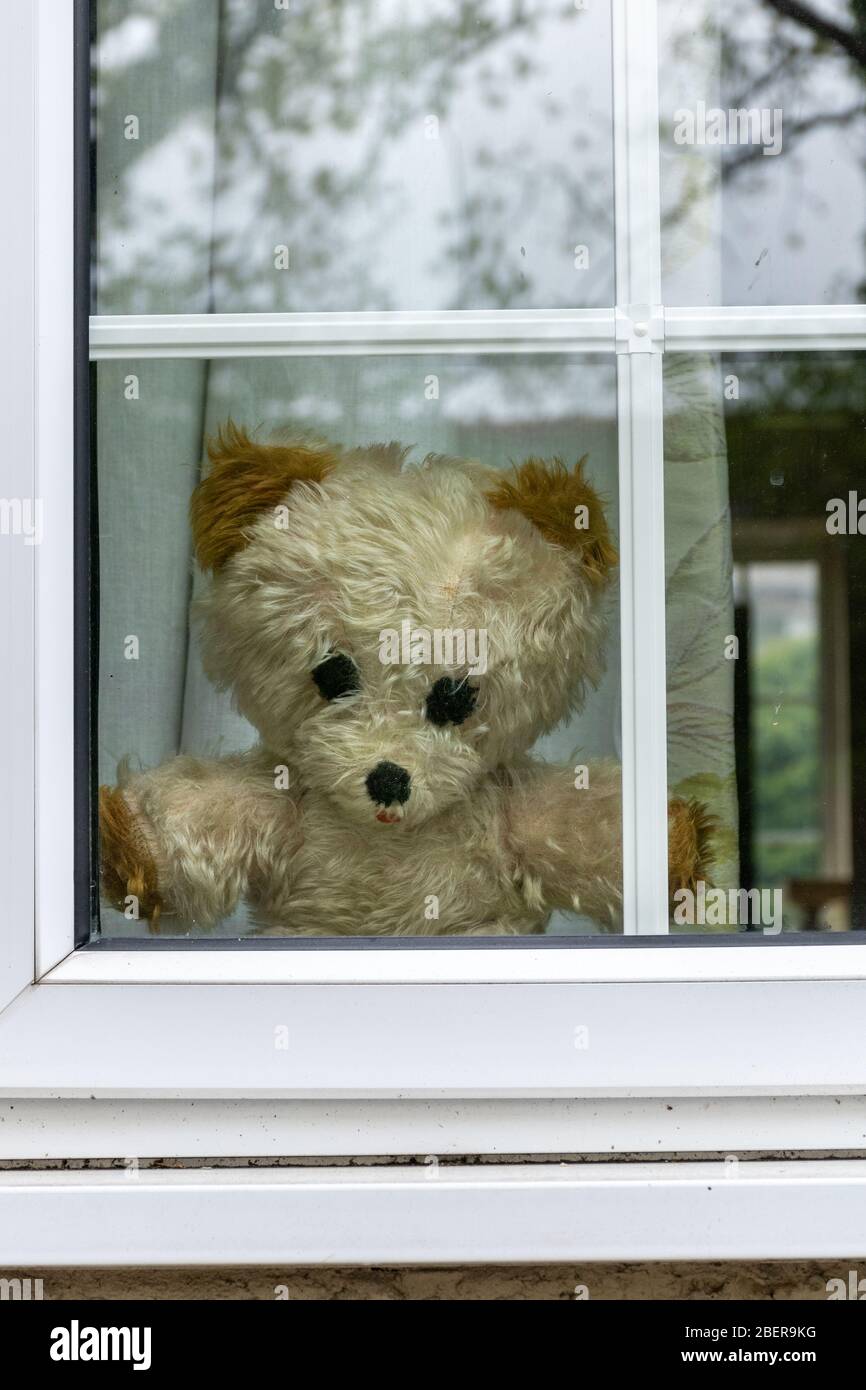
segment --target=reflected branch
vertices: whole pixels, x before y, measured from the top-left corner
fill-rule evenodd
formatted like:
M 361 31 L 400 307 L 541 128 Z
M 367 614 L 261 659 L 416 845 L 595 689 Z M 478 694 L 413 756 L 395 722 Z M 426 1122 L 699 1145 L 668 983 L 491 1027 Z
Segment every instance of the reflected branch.
M 819 38 L 828 40 L 838 46 L 861 66 L 866 67 L 866 39 L 821 15 L 810 5 L 804 3 L 800 0 L 764 0 L 764 3 L 782 17 L 797 23 Z
M 866 116 L 866 106 L 859 104 L 853 107 L 836 112 L 820 112 L 798 122 L 791 122 L 786 127 L 786 135 L 790 138 L 795 138 L 818 129 L 845 125 L 860 117 Z M 723 170 L 724 176 L 728 177 L 745 166 L 761 161 L 764 157 L 764 147 L 759 145 L 737 147 L 737 153 L 724 161 Z

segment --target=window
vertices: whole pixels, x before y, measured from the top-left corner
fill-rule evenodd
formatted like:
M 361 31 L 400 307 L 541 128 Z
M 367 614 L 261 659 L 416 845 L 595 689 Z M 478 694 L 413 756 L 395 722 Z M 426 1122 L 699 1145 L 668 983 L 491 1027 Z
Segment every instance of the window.
M 100 785 L 114 786 L 123 759 L 149 770 L 183 753 L 218 776 L 222 760 L 255 746 L 269 716 L 248 697 L 239 714 L 230 701 L 239 687 L 217 694 L 202 670 L 201 630 L 190 632 L 190 598 L 207 592 L 208 577 L 192 573 L 188 501 L 200 475 L 202 403 L 190 393 L 190 368 L 207 382 L 205 414 L 214 435 L 227 420 L 269 419 L 279 435 L 364 443 L 395 437 L 420 441 L 407 477 L 417 477 L 424 454 L 468 456 L 490 469 L 490 477 L 507 476 L 507 461 L 540 454 L 567 456 L 578 438 L 616 534 L 616 380 L 613 360 L 590 355 L 436 353 L 221 359 L 208 364 L 145 360 L 101 361 L 96 370 L 99 522 L 99 668 L 97 691 Z M 447 778 L 463 777 L 456 757 L 484 755 L 482 725 L 506 729 L 505 701 L 516 707 L 521 689 L 501 673 L 504 634 L 489 597 L 449 600 L 446 623 L 439 594 L 452 575 L 449 547 L 466 543 L 436 523 L 435 498 L 412 533 L 413 513 L 388 483 L 373 510 L 359 495 L 339 534 L 337 515 L 325 518 L 315 584 L 334 584 L 335 593 L 305 630 L 290 625 L 264 654 L 264 664 L 281 672 L 282 699 L 295 699 L 298 727 L 272 736 L 262 780 L 293 798 L 302 777 L 304 815 L 323 814 L 332 834 L 345 834 L 341 872 L 351 876 L 351 846 L 361 833 L 374 836 L 364 854 L 391 853 L 369 797 L 333 794 L 331 780 L 362 784 L 381 759 L 411 774 L 409 802 L 426 795 L 445 814 Z M 537 930 L 539 915 L 502 902 L 502 920 L 489 919 L 436 875 L 435 860 L 415 849 L 401 900 L 379 908 L 384 884 L 359 872 L 342 917 L 334 911 L 334 888 L 314 840 L 293 861 L 289 902 L 274 912 L 254 886 L 214 920 L 200 921 L 207 904 L 204 893 L 186 895 L 184 912 L 169 897 L 159 921 L 159 937 L 255 936 L 264 928 L 290 939 L 305 935 L 449 935 L 462 928 L 493 936 L 518 918 L 523 931 Z M 605 672 L 577 715 L 537 741 L 540 755 L 571 770 L 570 786 L 593 776 L 599 758 L 615 759 L 620 745 L 616 595 L 609 596 Z M 411 615 L 413 630 L 438 625 L 464 632 L 469 685 L 478 690 L 478 707 L 460 727 L 428 718 L 429 694 L 439 680 L 459 682 L 465 675 L 459 664 L 443 664 L 382 667 L 382 631 L 401 634 Z M 348 582 L 336 593 L 338 558 L 350 548 L 363 523 L 379 539 L 354 543 L 384 586 L 404 582 L 392 598 L 349 626 L 335 611 L 353 592 Z M 353 709 L 326 700 L 309 673 L 325 655 L 321 625 L 330 623 L 334 649 L 350 649 L 361 675 Z M 102 903 L 101 939 L 141 938 L 154 925 L 132 882 Z M 280 589 L 286 611 L 317 603 L 314 585 L 295 579 Z M 561 910 L 547 926 L 561 932 L 602 930 L 591 918 Z M 410 590 L 413 550 L 426 558 L 424 584 Z M 542 609 L 537 588 L 529 581 L 521 610 Z M 146 771 L 127 783 L 133 796 L 155 783 Z M 520 734 L 503 746 L 515 755 L 527 741 Z M 608 833 L 620 839 L 618 806 Z M 538 696 L 527 670 L 528 701 Z
M 9 1156 L 434 1153 L 444 1140 L 453 1154 L 857 1152 L 863 1135 L 860 1029 L 866 973 L 858 843 L 862 801 L 858 464 L 862 450 L 862 171 L 851 145 L 861 125 L 859 28 L 841 2 L 816 23 L 768 0 L 717 9 L 634 0 L 584 4 L 439 4 L 420 13 L 388 5 L 165 4 L 158 0 L 59 7 L 44 1 L 0 23 L 20 60 L 13 97 L 36 117 L 16 138 L 10 381 L 17 384 L 8 517 L 2 552 L 7 648 L 29 654 L 2 699 L 13 729 L 0 1048 L 5 1093 L 19 1104 Z M 534 750 L 553 763 L 612 758 L 621 769 L 621 913 L 604 936 L 590 914 L 562 911 L 544 933 L 369 939 L 261 936 L 239 902 L 206 931 L 181 913 L 158 934 L 95 898 L 95 826 L 82 807 L 126 752 L 153 766 L 177 752 L 230 752 L 250 736 L 203 678 L 187 619 L 198 585 L 182 520 L 209 435 L 227 420 L 355 440 L 381 433 L 503 469 L 511 455 L 584 452 L 620 554 L 606 618 L 607 674 L 580 714 Z M 713 819 L 713 883 L 673 901 L 668 876 L 668 797 L 695 799 Z M 79 277 L 67 238 L 77 189 Z M 42 505 L 43 534 L 25 526 L 25 499 Z M 37 251 L 28 253 L 28 219 L 38 209 Z M 72 102 L 74 70 L 93 112 Z M 94 177 L 92 227 L 81 192 Z M 725 907 L 706 911 L 717 879 Z M 764 1253 L 789 1249 L 778 1230 Z
M 595 764 L 620 758 L 619 633 L 615 583 L 602 599 L 570 568 L 557 591 L 556 552 L 493 510 L 473 524 L 443 504 L 459 475 L 440 460 L 439 500 L 420 496 L 421 459 L 457 456 L 478 462 L 461 507 L 476 506 L 525 458 L 587 459 L 564 527 L 575 538 L 596 524 L 610 534 L 599 585 L 615 555 L 618 515 L 616 362 L 591 350 L 601 310 L 611 328 L 614 287 L 610 7 L 443 3 L 417 13 L 402 7 L 103 3 L 91 6 L 95 478 L 98 543 L 94 691 L 99 783 L 106 788 L 102 824 L 103 907 L 92 927 L 97 939 L 239 936 L 433 937 L 622 931 L 619 806 L 605 793 L 603 870 L 553 895 L 527 865 L 504 871 L 478 841 L 461 889 L 452 859 L 473 836 L 471 800 L 491 799 L 502 773 L 534 747 L 579 792 L 614 776 Z M 323 514 L 315 581 L 303 584 L 308 542 L 285 516 L 284 553 L 296 545 L 299 576 L 278 582 L 268 601 L 285 612 L 255 681 L 245 678 L 259 582 L 231 602 L 246 607 L 241 665 L 217 677 L 211 656 L 227 636 L 226 615 L 203 628 L 189 616 L 221 588 L 195 567 L 188 513 L 209 445 L 230 423 L 267 437 L 354 450 L 392 439 L 411 447 L 401 474 L 361 516 L 361 492 L 375 489 L 369 473 L 345 474 L 358 495 L 343 524 Z M 191 826 L 198 778 L 228 784 L 229 759 L 257 747 L 263 809 L 279 789 L 304 826 L 296 849 L 284 825 L 285 858 L 214 893 L 215 819 L 205 811 L 201 865 L 191 844 L 161 844 L 151 797 Z M 459 652 L 382 662 L 382 635 L 408 626 L 483 641 L 474 665 Z M 352 700 L 329 700 L 314 684 L 316 670 L 332 658 L 355 662 Z M 461 720 L 428 717 L 430 691 L 467 682 L 475 705 Z M 371 801 L 381 766 L 405 779 L 405 800 Z M 137 836 L 155 855 L 147 891 L 127 862 Z M 361 600 L 353 564 L 394 597 Z M 403 829 L 382 831 L 400 818 L 429 832 L 401 855 Z M 587 623 L 556 619 L 586 587 Z M 499 842 L 497 796 L 480 837 Z M 200 760 L 164 773 L 151 772 L 179 754 Z M 265 708 L 256 692 L 265 682 L 280 686 Z M 412 553 L 425 574 L 413 589 Z
M 668 452 L 665 484 L 669 519 L 690 504 L 689 488 L 712 490 L 717 515 L 696 549 L 696 525 L 671 538 L 668 549 L 668 758 L 671 787 L 699 795 L 716 813 L 722 826 L 713 883 L 728 899 L 708 911 L 711 925 L 775 934 L 825 926 L 837 931 L 856 929 L 859 918 L 852 825 L 859 823 L 852 680 L 857 661 L 858 536 L 848 533 L 847 510 L 856 489 L 862 416 L 859 404 L 860 359 L 849 354 L 722 354 L 714 381 L 725 450 L 703 459 L 694 454 L 699 434 L 713 423 L 700 413 L 706 379 L 675 364 L 666 374 Z M 669 607 L 673 596 L 711 556 L 719 587 L 714 611 L 693 600 L 680 622 Z M 678 918 L 691 921 L 686 902 Z M 702 921 L 708 910 L 694 904 Z

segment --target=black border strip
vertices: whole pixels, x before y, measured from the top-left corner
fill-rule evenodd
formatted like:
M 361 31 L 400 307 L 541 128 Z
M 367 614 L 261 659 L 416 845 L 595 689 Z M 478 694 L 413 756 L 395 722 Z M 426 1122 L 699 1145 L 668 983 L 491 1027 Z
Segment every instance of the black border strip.
M 76 946 L 88 943 L 99 909 L 95 765 L 90 752 L 95 747 L 98 590 L 97 548 L 98 526 L 92 450 L 92 398 L 89 356 L 89 323 L 91 292 L 91 216 L 92 182 L 90 94 L 91 0 L 74 0 L 74 364 L 74 782 L 74 909 Z

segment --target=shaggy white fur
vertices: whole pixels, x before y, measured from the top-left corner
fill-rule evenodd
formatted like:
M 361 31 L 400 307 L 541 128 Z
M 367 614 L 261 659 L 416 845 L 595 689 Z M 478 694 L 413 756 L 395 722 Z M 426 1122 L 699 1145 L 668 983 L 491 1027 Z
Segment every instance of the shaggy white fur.
M 501 475 L 460 459 L 430 458 L 420 466 L 403 466 L 403 450 L 388 448 L 345 453 L 321 482 L 293 482 L 282 503 L 257 514 L 197 605 L 206 669 L 260 733 L 261 744 L 248 754 L 211 762 L 182 758 L 124 781 L 122 799 L 148 863 L 143 871 L 162 913 L 207 926 L 222 918 L 244 897 L 259 930 L 271 934 L 516 934 L 542 931 L 552 909 L 574 907 L 615 929 L 621 902 L 621 818 L 618 769 L 600 764 L 589 768 L 589 786 L 576 788 L 572 771 L 532 762 L 526 750 L 581 704 L 586 684 L 602 673 L 604 585 L 584 569 L 580 548 L 555 544 L 519 510 L 495 509 L 487 497 Z M 382 664 L 381 633 L 408 620 L 413 628 L 485 631 L 488 669 L 470 680 L 477 698 L 466 722 L 437 724 L 428 717 L 427 696 L 439 678 L 469 679 L 458 666 Z M 356 690 L 326 700 L 311 673 L 334 653 L 354 662 Z M 367 778 L 383 762 L 409 774 L 407 799 L 375 802 Z M 128 880 L 128 852 L 107 866 L 106 883 Z

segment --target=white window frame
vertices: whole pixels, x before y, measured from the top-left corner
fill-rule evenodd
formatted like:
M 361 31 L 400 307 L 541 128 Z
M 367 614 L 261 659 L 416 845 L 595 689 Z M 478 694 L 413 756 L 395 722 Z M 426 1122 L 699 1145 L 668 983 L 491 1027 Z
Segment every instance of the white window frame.
M 493 351 L 609 352 L 616 356 L 620 433 L 625 931 L 653 942 L 511 943 L 506 947 L 381 944 L 340 950 L 316 947 L 74 950 L 72 750 L 73 128 L 73 0 L 39 0 L 0 14 L 0 137 L 8 199 L 3 371 L 12 402 L 11 441 L 1 462 L 4 495 L 42 500 L 45 537 L 40 547 L 0 538 L 0 637 L 18 672 L 0 685 L 0 713 L 7 731 L 0 933 L 0 1158 L 478 1154 L 660 1155 L 866 1152 L 866 1063 L 861 1042 L 866 1014 L 866 946 L 844 941 L 701 944 L 667 941 L 662 380 L 663 351 L 866 348 L 866 307 L 666 309 L 661 301 L 655 0 L 613 0 L 617 306 L 607 311 L 237 315 L 95 319 L 93 357 Z M 780 1220 L 761 1237 L 765 1257 L 792 1249 L 785 1227 L 804 1194 L 781 1165 L 768 1177 Z M 658 1250 L 670 1211 L 649 1174 L 640 1189 L 649 1235 L 634 1240 L 633 1255 Z M 753 1249 L 751 1204 L 733 1202 L 740 1224 L 722 1245 L 728 1256 Z M 863 1178 L 856 1161 L 851 1170 L 814 1176 L 838 1204 Z M 825 1239 L 811 1229 L 798 1254 L 839 1254 L 838 1228 Z M 509 1246 L 511 1258 L 540 1258 L 566 1247 L 552 1239 Z M 61 1241 L 65 1260 L 96 1258 L 112 1243 Z M 18 1220 L 0 1263 L 37 1248 Z M 682 1257 L 712 1253 L 699 1224 L 677 1247 Z M 684 1220 L 695 1184 L 671 1167 L 665 1183 L 680 1193 Z M 359 1236 L 353 1258 L 388 1259 L 388 1248 Z M 228 1234 L 208 1246 L 211 1258 L 242 1257 Z M 866 1244 L 866 1204 L 843 1228 Z M 126 1209 L 151 1190 L 143 1181 L 124 1188 Z M 603 1166 L 581 1200 L 592 1210 L 604 1177 Z M 149 1248 L 144 1234 L 125 1256 L 141 1263 Z M 568 1254 L 605 1247 L 573 1237 Z M 391 1257 L 418 1249 L 394 1236 Z M 276 1029 L 288 1028 L 288 1049 L 275 1047 Z M 412 1189 L 427 1194 L 452 1190 L 430 1182 Z M 476 1258 L 490 1258 L 491 1245 L 479 1239 Z M 475 1175 L 470 1192 L 487 1191 L 486 1178 Z M 282 1258 L 302 1249 L 287 1239 Z

